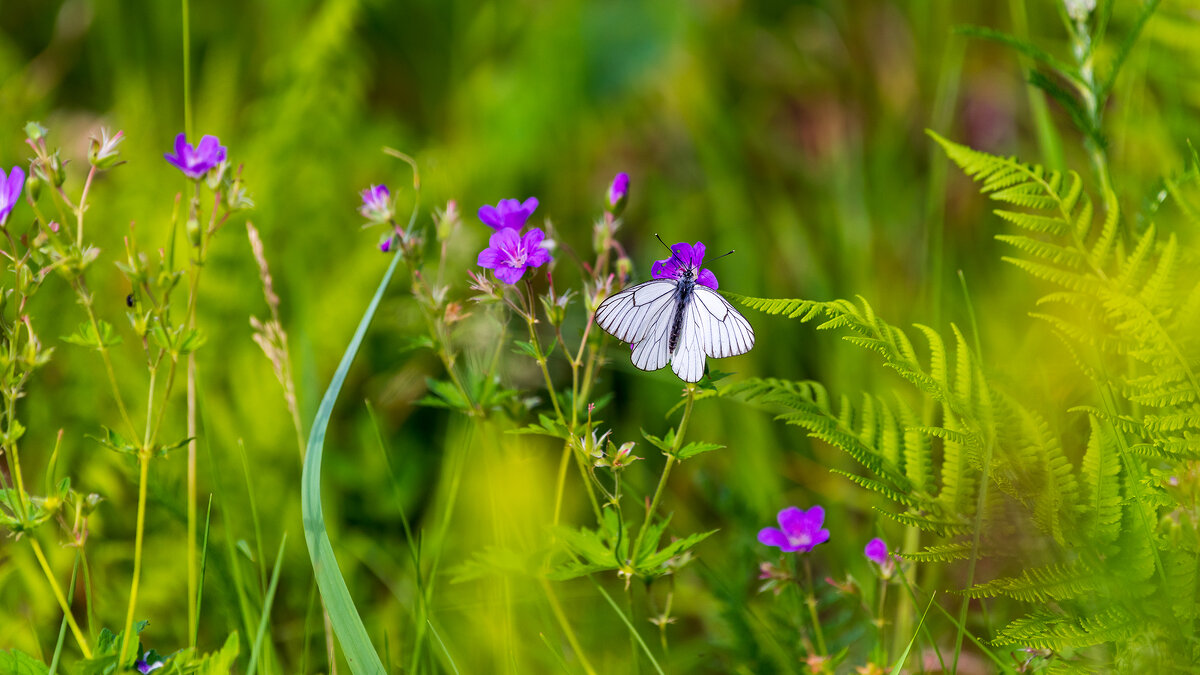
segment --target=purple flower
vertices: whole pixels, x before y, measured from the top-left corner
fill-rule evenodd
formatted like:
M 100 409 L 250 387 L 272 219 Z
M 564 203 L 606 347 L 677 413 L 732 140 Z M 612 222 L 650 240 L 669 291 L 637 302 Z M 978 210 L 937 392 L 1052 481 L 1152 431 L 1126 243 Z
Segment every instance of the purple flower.
M 390 252 L 392 241 L 392 237 L 388 235 L 388 238 L 383 241 L 379 244 L 379 248 L 381 252 L 386 253 Z
M 612 181 L 608 189 L 607 196 L 610 209 L 616 211 L 623 207 L 627 197 L 629 188 L 629 177 L 627 173 L 621 172 L 616 175 Z
M 804 553 L 829 539 L 830 531 L 821 528 L 824 518 L 824 509 L 818 505 L 806 511 L 793 507 L 784 508 L 778 515 L 779 529 L 767 527 L 761 530 L 758 535 L 759 542 L 765 545 L 778 547 L 784 552 L 797 552 Z
M 365 218 L 373 223 L 380 223 L 387 222 L 393 216 L 390 193 L 387 187 L 382 185 L 372 185 L 360 192 L 362 202 L 358 212 Z
M 156 661 L 152 664 L 140 659 L 139 658 L 135 665 L 139 673 L 146 674 L 154 671 L 164 666 L 163 661 Z
M 696 273 L 695 279 L 697 283 L 707 286 L 714 290 L 718 289 L 718 280 L 710 270 L 700 269 L 705 255 L 705 245 L 701 242 L 697 242 L 693 245 L 685 242 L 681 242 L 670 247 L 673 255 L 666 259 L 655 262 L 652 267 L 652 277 L 658 279 L 677 279 L 685 269 L 690 269 Z
M 14 166 L 7 176 L 4 171 L 0 168 L 0 225 L 6 223 L 9 215 L 17 203 L 24 185 L 25 175 L 20 166 Z
M 536 209 L 539 203 L 536 198 L 530 197 L 522 203 L 515 199 L 503 199 L 495 207 L 488 205 L 481 206 L 478 212 L 478 217 L 482 222 L 496 230 L 510 229 L 519 230 L 525 225 L 527 220 Z
M 493 270 L 497 279 L 509 284 L 514 284 L 521 279 L 526 269 L 539 267 L 551 261 L 550 253 L 541 245 L 544 238 L 543 230 L 534 227 L 522 237 L 515 229 L 505 228 L 500 229 L 491 236 L 488 248 L 483 250 L 478 257 L 478 265 Z
M 865 556 L 871 561 L 883 567 L 889 561 L 889 553 L 885 542 L 879 538 L 874 538 L 867 543 L 864 552 Z
M 202 177 L 209 171 L 226 160 L 227 149 L 225 146 L 221 146 L 218 137 L 206 134 L 195 148 L 187 142 L 185 134 L 181 133 L 176 136 L 174 154 L 168 153 L 164 155 L 165 159 L 184 173 L 188 178 L 197 179 Z

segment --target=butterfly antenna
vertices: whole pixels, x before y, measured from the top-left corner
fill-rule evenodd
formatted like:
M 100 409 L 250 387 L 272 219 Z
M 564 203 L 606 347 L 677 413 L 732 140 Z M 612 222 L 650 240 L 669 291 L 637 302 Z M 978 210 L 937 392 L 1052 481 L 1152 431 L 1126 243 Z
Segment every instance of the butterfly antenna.
M 656 233 L 655 236 L 660 242 L 665 247 L 666 247 L 671 254 L 672 258 L 676 260 L 679 264 L 685 267 L 689 267 L 687 263 L 679 258 L 675 253 L 673 249 L 662 240 L 661 236 Z
M 728 256 L 736 252 L 734 251 L 736 250 L 730 250 L 730 251 L 726 253 L 711 259 L 709 262 L 710 264 L 715 261 Z

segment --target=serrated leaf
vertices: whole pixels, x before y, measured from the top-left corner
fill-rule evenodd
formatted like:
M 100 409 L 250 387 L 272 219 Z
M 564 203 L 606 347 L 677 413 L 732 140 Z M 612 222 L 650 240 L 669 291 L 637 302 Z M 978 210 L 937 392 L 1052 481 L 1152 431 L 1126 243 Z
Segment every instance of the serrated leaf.
M 696 441 L 687 444 L 674 453 L 676 458 L 680 460 L 684 460 L 700 454 L 727 447 L 720 444 L 706 442 Z
M 96 322 L 99 326 L 99 334 L 91 322 L 83 322 L 74 334 L 62 337 L 63 340 L 71 344 L 98 349 L 115 346 L 121 344 L 122 340 L 110 323 L 101 320 Z

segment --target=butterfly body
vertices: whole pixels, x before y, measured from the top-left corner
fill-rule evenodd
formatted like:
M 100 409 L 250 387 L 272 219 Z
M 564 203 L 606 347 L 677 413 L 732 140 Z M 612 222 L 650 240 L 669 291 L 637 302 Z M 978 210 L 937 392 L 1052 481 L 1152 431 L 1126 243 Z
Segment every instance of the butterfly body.
M 683 325 L 684 313 L 694 293 L 695 284 L 693 271 L 689 269 L 683 272 L 677 283 L 676 296 L 676 309 L 669 336 L 669 352 L 674 353 L 678 345 L 678 341 Z
M 697 382 L 703 377 L 707 357 L 720 358 L 742 354 L 750 350 L 754 343 L 754 332 L 748 321 L 715 290 L 716 282 L 710 271 L 699 269 L 703 253 L 702 244 L 697 245 L 698 255 L 693 255 L 691 245 L 679 244 L 688 247 L 676 255 L 678 264 L 667 268 L 656 267 L 656 278 L 627 288 L 609 297 L 597 308 L 596 321 L 605 331 L 632 345 L 632 365 L 642 370 L 656 370 L 670 363 L 675 374 L 687 382 Z

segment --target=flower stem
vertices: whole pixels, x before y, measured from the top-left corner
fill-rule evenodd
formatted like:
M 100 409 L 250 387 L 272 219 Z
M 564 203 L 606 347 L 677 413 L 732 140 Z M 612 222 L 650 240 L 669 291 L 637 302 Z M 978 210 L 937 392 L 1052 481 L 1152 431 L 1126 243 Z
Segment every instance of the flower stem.
M 118 664 L 122 663 L 130 640 L 136 607 L 142 562 L 146 503 L 147 497 L 148 471 L 150 456 L 148 449 L 143 448 L 139 455 L 139 490 L 135 537 L 134 567 L 129 602 L 118 657 Z
M 85 658 L 91 658 L 91 651 L 83 634 L 73 616 L 69 605 L 49 566 L 46 558 L 38 541 L 33 535 L 29 539 L 35 555 L 42 569 L 46 576 L 56 598 L 64 612 L 64 616 Z
M 82 275 L 76 281 L 76 290 L 85 308 L 89 321 L 96 336 L 98 344 L 97 348 L 101 355 L 113 394 L 123 421 L 126 426 L 131 439 L 137 438 L 136 428 L 125 406 L 116 378 L 108 348 L 104 343 L 99 323 L 94 311 L 92 297 L 84 285 Z
M 587 675 L 596 675 L 596 671 L 592 666 L 584 653 L 577 637 L 570 625 L 564 612 L 549 582 L 543 578 L 541 584 L 548 600 L 553 614 L 561 627 L 567 640 Z
M 676 455 L 681 446 L 684 435 L 693 409 L 695 394 L 695 387 L 691 384 L 687 384 L 687 398 L 683 415 L 673 443 L 667 454 L 667 459 L 663 471 L 644 520 L 634 541 L 633 547 L 629 550 L 635 562 L 643 539 L 648 528 L 653 519 L 663 494 L 672 468 L 676 460 Z
M 565 487 L 565 483 L 570 456 L 572 452 L 571 444 L 569 442 L 564 445 L 562 456 L 559 465 L 553 517 L 552 525 L 556 526 L 560 523 L 561 509 Z
M 819 618 L 816 609 L 817 602 L 815 596 L 815 589 L 812 574 L 811 565 L 808 558 L 804 558 L 804 564 L 806 575 L 806 586 L 807 595 L 805 603 L 808 607 L 809 612 L 814 628 L 814 634 L 817 644 L 817 648 L 821 656 L 827 655 L 827 650 Z

